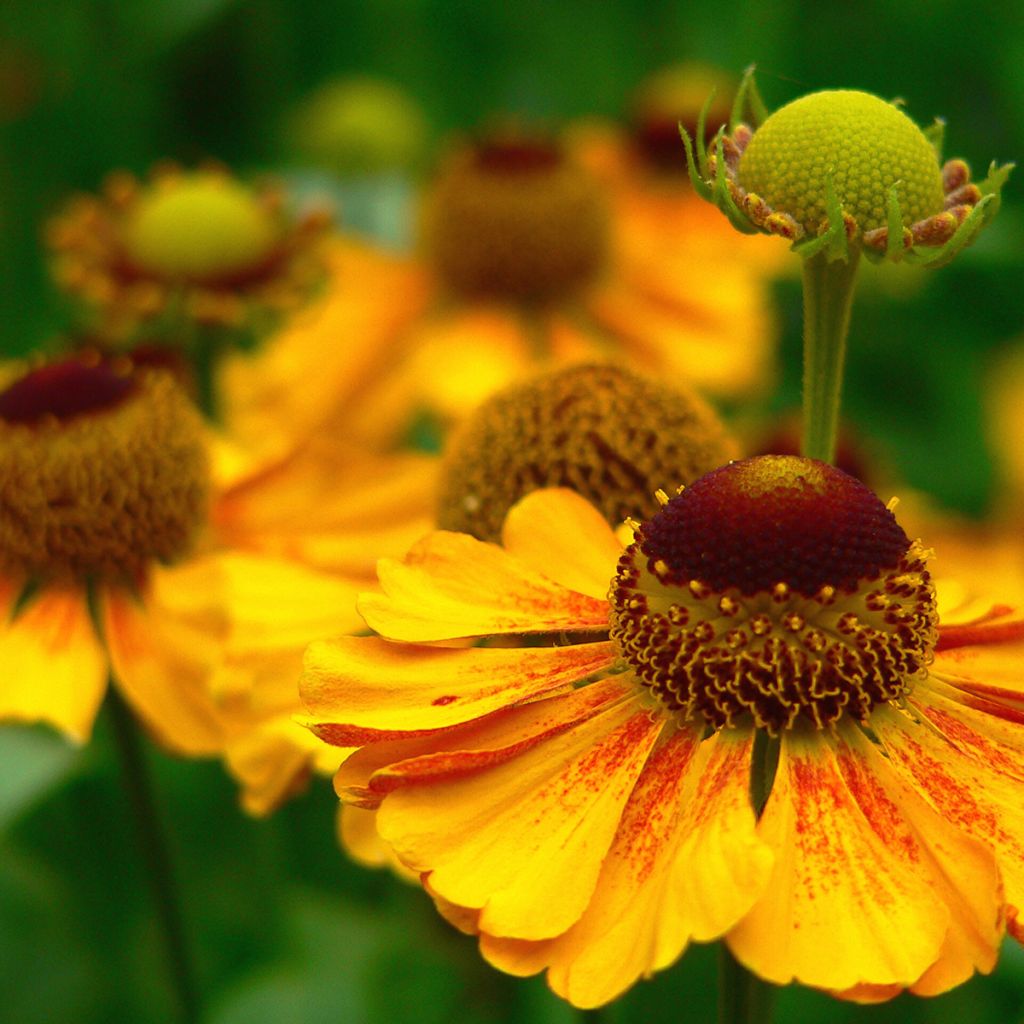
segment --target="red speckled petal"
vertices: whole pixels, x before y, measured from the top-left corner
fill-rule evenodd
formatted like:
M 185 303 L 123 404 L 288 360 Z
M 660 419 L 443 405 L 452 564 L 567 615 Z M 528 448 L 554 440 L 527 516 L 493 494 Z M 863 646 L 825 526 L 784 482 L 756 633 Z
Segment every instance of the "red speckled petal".
M 497 765 L 396 789 L 385 798 L 378 815 L 378 830 L 410 868 L 430 873 L 430 887 L 441 897 L 461 907 L 480 910 L 480 928 L 493 934 L 538 940 L 561 934 L 578 920 L 592 897 L 601 865 L 615 835 L 625 805 L 649 753 L 666 721 L 627 699 Z
M 610 642 L 543 648 L 475 648 L 457 649 L 398 644 L 371 637 L 344 637 L 312 644 L 307 653 L 300 693 L 320 737 L 339 746 L 351 746 L 425 730 L 439 729 L 477 718 L 583 680 L 613 664 L 616 655 Z
M 548 982 L 557 993 L 579 1007 L 593 1007 L 610 1001 L 643 975 L 667 967 L 679 957 L 691 939 L 708 940 L 723 934 L 745 913 L 760 894 L 771 872 L 772 855 L 755 834 L 755 818 L 748 798 L 752 733 L 720 733 L 701 746 L 697 732 L 685 730 L 677 732 L 654 751 L 627 805 L 593 897 L 582 919 L 563 936 L 537 944 L 482 935 L 480 948 L 488 960 L 509 973 L 528 974 L 549 966 Z
M 912 986 L 944 955 L 943 974 L 963 980 L 976 968 L 987 971 L 994 964 L 1002 929 L 1000 878 L 990 851 L 941 817 L 921 796 L 899 779 L 891 766 L 854 726 L 846 726 L 837 739 L 825 734 L 785 734 L 774 787 L 759 826 L 760 835 L 777 853 L 776 869 L 763 897 L 728 938 L 738 959 L 760 976 L 781 985 L 792 980 L 839 992 L 863 986 Z
M 608 625 L 608 602 L 575 592 L 532 570 L 499 547 L 476 540 L 468 535 L 439 531 L 424 538 L 400 561 L 382 559 L 377 569 L 383 594 L 364 594 L 358 606 L 369 626 L 390 639 L 412 642 L 423 642 L 494 635 L 573 630 L 606 630 Z

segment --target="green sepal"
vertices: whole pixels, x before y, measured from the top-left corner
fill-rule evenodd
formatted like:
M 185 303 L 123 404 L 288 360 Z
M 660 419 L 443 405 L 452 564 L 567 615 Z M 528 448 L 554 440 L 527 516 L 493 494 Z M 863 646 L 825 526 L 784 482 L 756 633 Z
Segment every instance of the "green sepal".
M 941 164 L 944 142 L 944 138 L 946 123 L 944 119 L 936 117 L 933 124 L 923 129 L 923 133 L 932 146 L 935 151 L 937 159 Z
M 749 109 L 754 128 L 758 127 L 768 118 L 768 111 L 756 85 L 754 74 L 757 66 L 751 64 L 746 68 L 732 105 L 730 116 L 730 131 L 734 131 L 737 126 L 745 121 L 744 112 Z
M 816 237 L 801 239 L 792 245 L 791 250 L 807 260 L 825 250 L 828 262 L 849 259 L 849 245 L 846 233 L 842 207 L 835 190 L 831 172 L 826 179 L 826 213 L 828 228 Z
M 898 192 L 899 181 L 892 185 L 888 191 L 887 198 L 887 229 L 888 233 L 884 257 L 896 263 L 903 259 L 905 251 L 903 245 L 903 221 Z
M 712 202 L 713 190 L 700 173 L 695 159 L 693 143 L 685 127 L 680 121 L 678 128 L 685 148 L 689 178 L 694 189 L 700 197 L 706 201 Z
M 729 189 L 725 169 L 723 137 L 724 129 L 719 129 L 715 140 L 717 161 L 714 185 L 714 203 L 727 217 L 733 226 L 742 233 L 751 235 L 762 233 L 762 229 L 756 226 L 736 204 Z
M 977 185 L 984 196 L 993 195 L 998 198 L 1003 187 L 1015 166 L 1012 162 L 998 167 L 992 160 L 986 178 Z M 989 218 L 995 214 L 994 210 Z
M 964 249 L 973 243 L 982 230 L 991 219 L 998 207 L 998 197 L 995 193 L 983 197 L 947 242 L 938 248 L 924 247 L 915 248 L 906 254 L 907 263 L 933 269 L 947 265 Z

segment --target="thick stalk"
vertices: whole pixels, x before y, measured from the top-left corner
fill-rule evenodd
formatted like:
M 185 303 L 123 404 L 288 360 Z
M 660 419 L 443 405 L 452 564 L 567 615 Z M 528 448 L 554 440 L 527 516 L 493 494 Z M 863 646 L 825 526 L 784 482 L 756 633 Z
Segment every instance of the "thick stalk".
M 824 252 L 803 261 L 804 335 L 803 420 L 802 454 L 832 464 L 835 455 L 842 381 L 853 294 L 860 255 L 858 248 L 852 248 L 847 259 L 829 262 Z
M 160 926 L 170 981 L 177 998 L 180 1019 L 186 1024 L 195 1024 L 200 1018 L 199 999 L 184 929 L 169 851 L 160 822 L 144 751 L 135 719 L 114 686 L 109 685 L 107 699 L 125 787 Z

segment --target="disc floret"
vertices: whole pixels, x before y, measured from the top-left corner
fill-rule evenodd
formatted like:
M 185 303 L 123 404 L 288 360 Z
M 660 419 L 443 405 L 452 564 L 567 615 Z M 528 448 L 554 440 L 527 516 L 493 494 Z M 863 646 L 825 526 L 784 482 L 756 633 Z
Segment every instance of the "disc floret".
M 700 193 L 720 207 L 741 232 L 782 235 L 805 259 L 825 250 L 830 259 L 846 259 L 853 248 L 874 260 L 904 260 L 929 266 L 943 265 L 974 240 L 998 210 L 1000 190 L 1013 165 L 991 166 L 985 181 L 972 183 L 968 164 L 957 158 L 940 165 L 942 122 L 922 131 L 896 104 L 856 90 L 828 90 L 806 95 L 767 115 L 748 71 L 734 105 L 730 132 L 720 131 L 708 152 L 699 131 L 694 144 L 683 128 L 691 176 Z M 749 106 L 754 126 L 741 119 Z
M 794 456 L 760 456 L 716 469 L 679 493 L 642 527 L 623 555 L 611 587 L 611 635 L 624 659 L 662 708 L 716 728 L 735 726 L 744 715 L 774 735 L 802 721 L 827 728 L 847 714 L 863 722 L 875 705 L 901 700 L 926 670 L 938 635 L 934 591 L 926 565 L 928 552 L 907 537 L 890 510 L 866 486 L 827 464 Z

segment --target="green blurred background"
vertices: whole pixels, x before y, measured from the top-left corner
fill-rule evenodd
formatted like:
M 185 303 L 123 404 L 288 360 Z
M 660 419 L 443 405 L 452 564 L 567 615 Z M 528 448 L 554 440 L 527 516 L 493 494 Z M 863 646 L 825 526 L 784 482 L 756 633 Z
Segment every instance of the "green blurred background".
M 952 2 L 669 2 L 665 0 L 526 0 L 506 5 L 475 0 L 372 0 L 326 3 L 307 0 L 84 0 L 48 3 L 7 0 L 0 15 L 0 351 L 18 354 L 49 343 L 67 324 L 67 312 L 47 285 L 39 234 L 43 219 L 74 189 L 92 190 L 115 167 L 143 171 L 157 159 L 217 157 L 244 171 L 290 166 L 280 128 L 293 103 L 328 78 L 365 73 L 391 78 L 415 96 L 428 116 L 434 142 L 503 111 L 555 123 L 587 114 L 622 115 L 629 92 L 652 70 L 686 58 L 708 61 L 736 73 L 753 61 L 769 107 L 812 89 L 841 85 L 901 97 L 918 123 L 947 118 L 946 153 L 967 157 L 980 177 L 991 159 L 1007 161 L 1024 154 L 1024 8 L 1016 4 L 969 6 Z M 323 782 L 268 821 L 249 821 L 236 810 L 234 789 L 217 766 L 175 762 L 152 750 L 211 1023 L 554 1023 L 585 1019 L 549 995 L 541 981 L 514 981 L 483 965 L 470 941 L 441 923 L 420 891 L 346 863 L 333 841 L 334 796 Z M 173 1019 L 158 960 L 159 947 L 106 725 L 86 749 L 75 751 L 42 730 L 0 729 L 0 1019 L 13 1022 L 157 1022 Z M 907 481 L 971 516 L 983 516 L 992 505 L 998 482 L 982 428 L 985 374 L 993 355 L 1016 338 L 1024 324 L 1020 184 L 1012 178 L 998 219 L 976 247 L 925 280 L 864 278 L 854 316 L 846 412 Z M 943 997 L 858 1009 L 800 989 L 781 994 L 780 1022 L 1004 1022 L 1024 1019 L 1024 955 L 1009 945 L 997 972 Z M 698 947 L 679 966 L 600 1013 L 600 1021 L 702 1021 L 714 1018 L 714 951 Z M 782 315 L 784 375 L 773 409 L 798 402 L 800 305 L 798 284 L 782 281 L 776 295 Z

